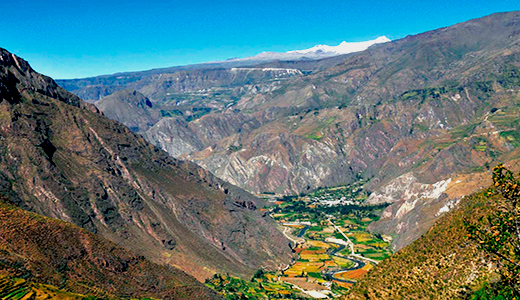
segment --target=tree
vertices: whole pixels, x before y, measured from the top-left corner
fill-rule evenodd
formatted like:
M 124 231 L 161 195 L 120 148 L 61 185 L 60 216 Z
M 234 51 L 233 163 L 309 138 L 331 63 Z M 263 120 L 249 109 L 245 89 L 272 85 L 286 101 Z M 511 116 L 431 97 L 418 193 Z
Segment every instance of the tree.
M 500 201 L 496 211 L 491 215 L 486 218 L 481 218 L 478 223 L 465 222 L 468 232 L 468 237 L 478 243 L 479 247 L 496 259 L 501 280 L 493 289 L 506 299 L 520 299 L 520 265 L 520 220 L 519 216 L 520 206 L 520 182 L 519 177 L 515 177 L 513 173 L 500 163 L 493 170 L 493 185 L 487 192 L 488 196 L 492 196 L 498 194 L 502 195 L 505 201 Z M 487 298 L 478 296 L 477 299 L 485 299 Z
M 252 281 L 254 281 L 256 279 L 263 279 L 265 276 L 265 271 L 262 269 L 258 269 L 253 276 L 251 280 Z

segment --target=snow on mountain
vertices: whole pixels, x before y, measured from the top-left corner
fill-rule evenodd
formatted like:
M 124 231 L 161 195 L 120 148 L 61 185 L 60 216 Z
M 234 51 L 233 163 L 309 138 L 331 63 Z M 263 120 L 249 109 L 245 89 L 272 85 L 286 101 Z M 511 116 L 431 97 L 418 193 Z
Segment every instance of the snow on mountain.
M 389 42 L 390 40 L 385 35 L 373 40 L 361 42 L 348 42 L 344 41 L 337 46 L 319 45 L 303 50 L 297 50 L 285 52 L 264 52 L 251 57 L 227 60 L 232 62 L 243 61 L 258 61 L 283 60 L 315 59 L 317 59 L 334 56 L 356 52 L 365 50 L 369 47 L 376 44 Z
M 365 50 L 369 47 L 375 44 L 384 43 L 392 41 L 385 36 L 381 36 L 376 39 L 362 42 L 349 42 L 344 41 L 337 46 L 319 45 L 313 47 L 308 49 L 302 50 L 287 51 L 288 54 L 310 54 L 327 53 L 340 55 L 341 54 L 346 54 Z

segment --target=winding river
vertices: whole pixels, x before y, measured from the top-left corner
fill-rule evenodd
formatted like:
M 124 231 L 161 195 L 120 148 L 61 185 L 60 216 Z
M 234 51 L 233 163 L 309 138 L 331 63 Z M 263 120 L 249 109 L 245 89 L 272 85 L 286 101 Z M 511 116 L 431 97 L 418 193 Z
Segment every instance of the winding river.
M 366 263 L 360 260 L 350 257 L 346 257 L 341 255 L 337 255 L 338 252 L 342 251 L 345 247 L 345 245 L 334 243 L 328 243 L 333 244 L 340 246 L 329 253 L 330 256 L 334 256 L 352 261 L 354 264 L 352 267 L 329 273 L 328 273 L 324 275 L 330 279 L 332 279 L 341 282 L 353 284 L 355 283 L 355 281 L 344 279 L 338 277 L 340 274 L 359 269 L 363 268 L 366 264 Z

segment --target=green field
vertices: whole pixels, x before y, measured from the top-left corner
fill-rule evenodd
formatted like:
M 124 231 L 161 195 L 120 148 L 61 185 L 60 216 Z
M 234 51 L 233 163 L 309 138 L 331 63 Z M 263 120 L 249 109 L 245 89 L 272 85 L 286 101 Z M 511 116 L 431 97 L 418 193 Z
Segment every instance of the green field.
M 206 283 L 229 299 L 270 299 L 274 298 L 297 299 L 304 296 L 299 291 L 292 288 L 290 284 L 296 284 L 304 289 L 325 290 L 331 289 L 337 295 L 345 293 L 351 284 L 333 280 L 332 274 L 352 267 L 356 264 L 347 257 L 351 254 L 349 248 L 338 244 L 345 243 L 346 239 L 332 226 L 331 221 L 342 230 L 354 244 L 356 253 L 379 262 L 391 255 L 390 244 L 381 235 L 369 233 L 367 228 L 370 223 L 379 219 L 382 212 L 386 206 L 368 206 L 362 205 L 369 194 L 363 189 L 364 181 L 359 181 L 352 185 L 318 189 L 306 195 L 279 198 L 269 209 L 272 217 L 282 226 L 284 224 L 294 238 L 306 241 L 297 245 L 294 250 L 299 257 L 290 267 L 282 272 L 263 273 L 250 281 L 246 281 L 221 275 L 217 275 Z M 354 281 L 367 272 L 372 266 L 368 264 L 361 270 L 355 270 L 345 275 L 344 279 Z M 330 206 L 326 203 L 343 198 L 348 204 Z M 304 235 L 298 238 L 302 229 L 306 229 Z

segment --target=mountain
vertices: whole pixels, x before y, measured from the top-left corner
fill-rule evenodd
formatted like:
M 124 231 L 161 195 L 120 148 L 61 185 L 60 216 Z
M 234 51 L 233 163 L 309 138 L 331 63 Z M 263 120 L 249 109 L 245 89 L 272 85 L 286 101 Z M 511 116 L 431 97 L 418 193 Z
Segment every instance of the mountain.
M 347 54 L 355 52 L 363 51 L 376 44 L 390 42 L 391 40 L 384 36 L 381 36 L 376 39 L 362 42 L 348 42 L 344 41 L 337 46 L 317 45 L 309 49 L 288 51 L 284 53 L 278 52 L 264 52 L 254 56 L 245 58 L 233 59 L 229 61 L 265 61 L 276 60 L 287 61 L 310 60 L 314 60 L 329 57 Z
M 309 192 L 319 187 L 348 184 L 362 178 L 370 181 L 366 188 L 373 193 L 368 202 L 372 204 L 391 203 L 379 221 L 370 226 L 373 231 L 395 236 L 392 245 L 396 251 L 418 238 L 442 215 L 456 206 L 462 196 L 473 192 L 486 185 L 485 169 L 500 161 L 509 161 L 519 157 L 518 131 L 520 88 L 520 12 L 500 13 L 370 47 L 364 51 L 317 60 L 273 61 L 254 66 L 298 69 L 303 73 L 279 81 L 274 89 L 258 89 L 252 93 L 235 94 L 236 99 L 222 101 L 218 109 L 197 113 L 195 118 L 185 117 L 196 113 L 193 109 L 200 103 L 208 107 L 207 98 L 188 97 L 189 105 L 179 111 L 172 110 L 142 134 L 149 141 L 176 157 L 193 161 L 222 179 L 254 193 L 296 194 Z
M 45 294 L 50 298 L 56 298 L 55 293 L 75 299 L 81 299 L 87 295 L 102 298 L 142 298 L 151 297 L 165 299 L 222 299 L 216 293 L 208 289 L 194 278 L 175 268 L 151 263 L 141 256 L 133 254 L 118 246 L 72 224 L 28 212 L 1 201 L 0 206 L 0 271 L 1 293 L 6 293 L 8 300 L 11 289 L 16 288 L 20 291 L 19 297 L 30 297 L 31 293 L 43 299 Z M 46 285 L 61 287 L 58 291 Z M 24 277 L 24 281 L 13 279 Z M 9 284 L 9 280 L 20 281 Z
M 27 62 L 3 49 L 0 49 L 0 194 L 6 196 L 17 206 L 45 216 L 69 222 L 99 235 L 155 262 L 178 267 L 201 280 L 217 272 L 226 272 L 249 277 L 258 268 L 278 268 L 291 260 L 292 253 L 287 239 L 275 228 L 273 220 L 261 210 L 264 201 L 216 177 L 192 163 L 174 159 L 122 125 L 103 116 L 98 109 L 61 88 L 50 78 L 35 72 Z
M 353 286 L 349 294 L 344 299 L 475 299 L 471 296 L 487 283 L 497 281 L 499 277 L 495 272 L 497 262 L 479 247 L 476 242 L 467 238 L 468 232 L 463 222 L 486 224 L 486 218 L 497 212 L 505 200 L 500 196 L 495 195 L 489 196 L 486 191 L 480 191 L 461 200 L 458 208 L 439 219 L 424 236 L 401 250 L 381 263 Z
M 290 79 L 274 91 L 244 96 L 234 105 L 223 111 L 208 114 L 196 120 L 188 122 L 174 118 L 164 118 L 145 133 L 145 138 L 173 155 L 191 160 L 223 179 L 255 193 L 295 194 L 308 192 L 318 187 L 347 184 L 361 178 L 371 180 L 367 187 L 372 193 L 369 203 L 392 203 L 379 222 L 370 227 L 375 231 L 394 235 L 394 249 L 400 249 L 422 235 L 442 214 L 456 206 L 461 197 L 485 186 L 486 180 L 481 175 L 489 165 L 519 157 L 518 131 L 520 88 L 520 12 L 496 14 L 371 47 L 364 51 L 339 57 L 342 61 L 321 71 Z

